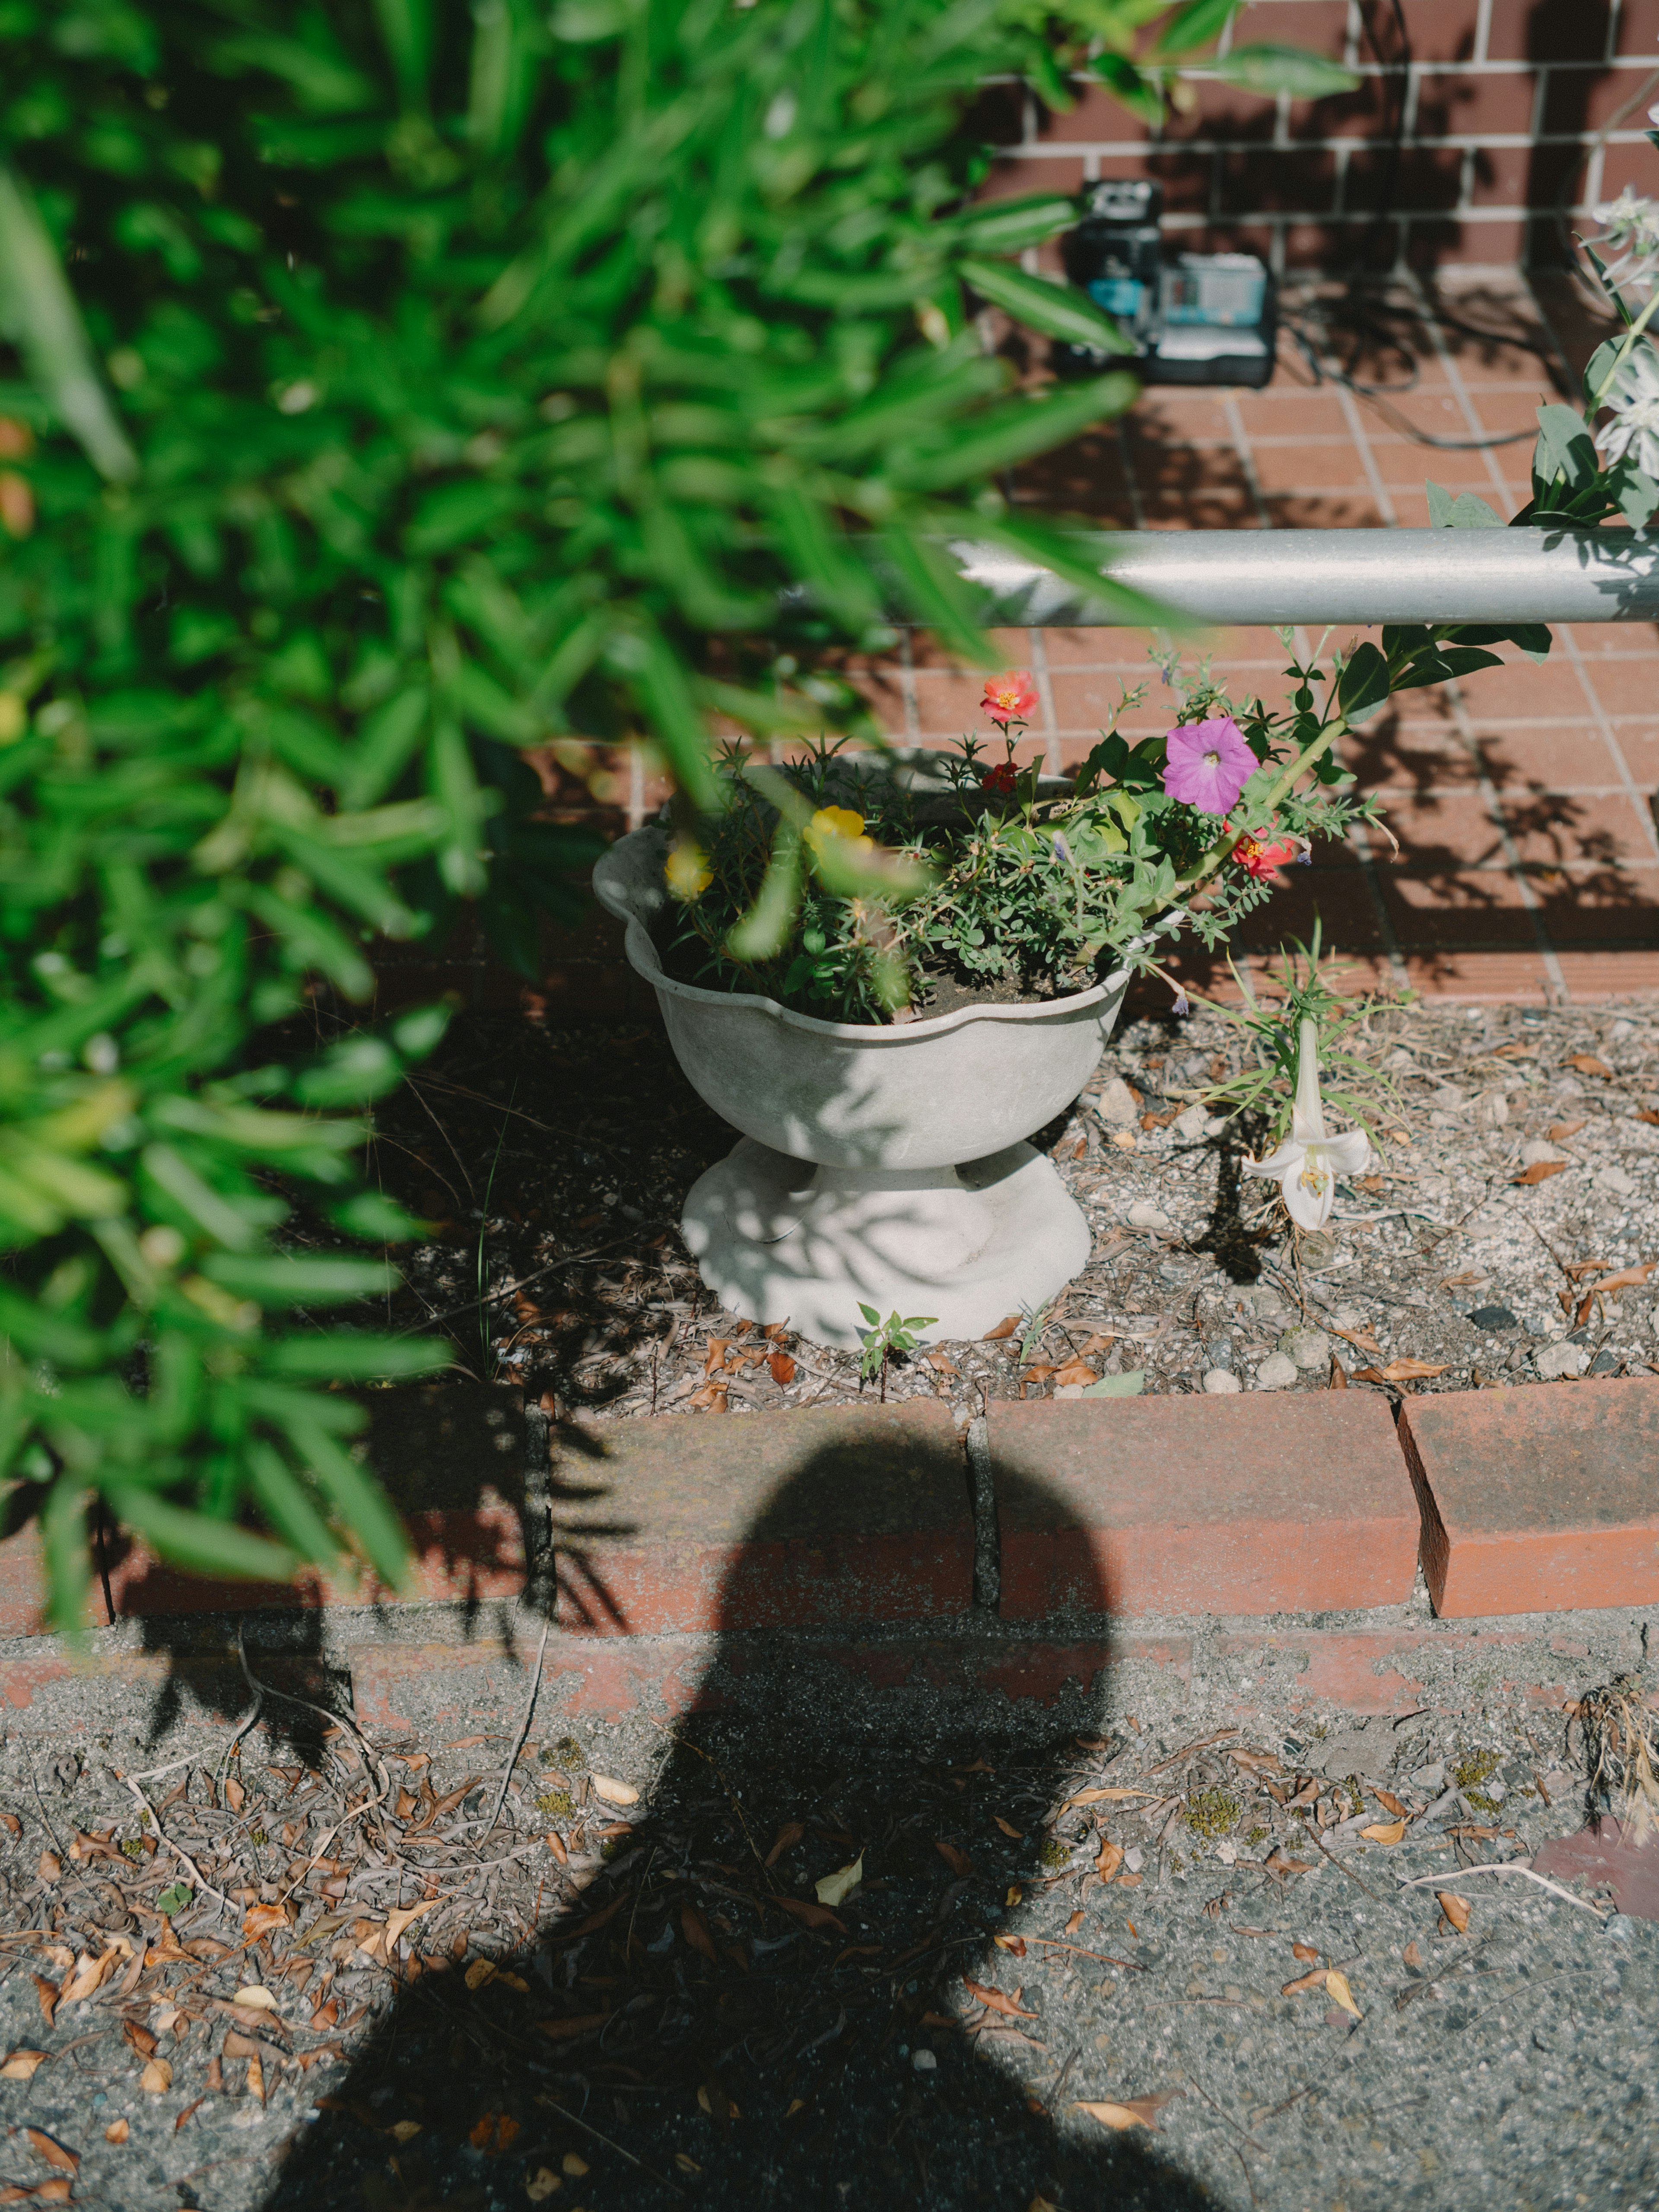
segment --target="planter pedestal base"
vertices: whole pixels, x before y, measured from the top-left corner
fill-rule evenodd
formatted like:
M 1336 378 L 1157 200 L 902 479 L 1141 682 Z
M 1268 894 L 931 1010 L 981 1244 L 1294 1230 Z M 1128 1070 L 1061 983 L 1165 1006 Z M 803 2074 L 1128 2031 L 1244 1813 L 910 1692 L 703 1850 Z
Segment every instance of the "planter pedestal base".
M 981 1338 L 1008 1315 L 1046 1303 L 1087 1264 L 1091 1242 L 1087 1223 L 1048 1160 L 1023 1142 L 959 1167 L 890 1170 L 814 1166 L 746 1138 L 692 1187 L 683 1214 L 683 1232 L 705 1281 L 730 1311 L 763 1323 L 785 1322 L 807 1339 L 840 1348 L 858 1348 L 861 1302 L 888 1314 L 933 1316 L 933 1325 L 919 1334 L 927 1341 Z

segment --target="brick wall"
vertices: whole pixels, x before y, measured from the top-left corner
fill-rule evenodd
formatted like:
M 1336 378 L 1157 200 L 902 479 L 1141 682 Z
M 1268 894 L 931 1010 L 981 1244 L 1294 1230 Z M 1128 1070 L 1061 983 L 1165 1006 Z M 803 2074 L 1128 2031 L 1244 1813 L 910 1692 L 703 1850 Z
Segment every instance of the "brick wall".
M 1232 43 L 1291 42 L 1337 58 L 1363 78 L 1355 93 L 1318 101 L 1264 100 L 1212 79 L 1199 82 L 1194 110 L 1154 132 L 1119 107 L 1096 81 L 1080 81 L 1073 111 L 1054 118 L 1010 86 L 988 104 L 994 137 L 1006 149 L 990 189 L 1006 195 L 1048 188 L 1071 191 L 1092 179 L 1152 174 L 1164 184 L 1167 227 L 1189 248 L 1257 250 L 1279 269 L 1342 267 L 1360 250 L 1371 262 L 1492 267 L 1560 263 L 1563 216 L 1583 229 L 1592 208 L 1630 182 L 1648 191 L 1659 188 L 1659 154 L 1645 143 L 1646 110 L 1659 95 L 1659 0 L 1401 0 L 1405 47 L 1392 0 L 1250 0 L 1231 29 Z M 1396 117 L 1401 131 L 1397 161 L 1389 153 Z

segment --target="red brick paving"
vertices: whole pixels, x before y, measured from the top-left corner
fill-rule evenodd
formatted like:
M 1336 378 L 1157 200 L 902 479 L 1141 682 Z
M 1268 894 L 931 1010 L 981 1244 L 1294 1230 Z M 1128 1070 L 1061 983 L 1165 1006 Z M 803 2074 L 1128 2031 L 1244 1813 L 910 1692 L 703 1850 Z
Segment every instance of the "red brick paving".
M 1627 1378 L 1608 1382 L 1434 1395 L 1405 1401 L 1399 1431 L 1423 1510 L 1423 1567 L 1437 1614 L 1449 1619 L 1574 1608 L 1653 1605 L 1659 1596 L 1659 1379 Z
M 988 1440 L 997 1495 L 1003 1618 L 1019 1620 L 1103 1606 L 1115 1615 L 1301 1613 L 1404 1602 L 1413 1585 L 1419 1522 L 1386 1402 L 1368 1394 L 1291 1395 L 1269 1404 L 1256 1397 L 1178 1396 L 1081 1402 L 994 1403 L 988 1410 Z

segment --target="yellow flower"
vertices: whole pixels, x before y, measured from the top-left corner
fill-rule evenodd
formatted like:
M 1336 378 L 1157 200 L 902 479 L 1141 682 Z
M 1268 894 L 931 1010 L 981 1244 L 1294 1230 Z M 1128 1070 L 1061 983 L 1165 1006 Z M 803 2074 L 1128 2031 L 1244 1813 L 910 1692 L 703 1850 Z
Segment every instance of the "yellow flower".
M 865 818 L 851 809 L 833 806 L 816 811 L 804 832 L 805 842 L 817 852 L 822 853 L 830 840 L 847 846 L 855 852 L 866 853 L 874 851 L 874 841 L 865 833 Z
M 694 902 L 709 885 L 713 878 L 704 851 L 696 841 L 682 837 L 677 840 L 665 864 L 665 878 L 671 894 L 686 903 Z

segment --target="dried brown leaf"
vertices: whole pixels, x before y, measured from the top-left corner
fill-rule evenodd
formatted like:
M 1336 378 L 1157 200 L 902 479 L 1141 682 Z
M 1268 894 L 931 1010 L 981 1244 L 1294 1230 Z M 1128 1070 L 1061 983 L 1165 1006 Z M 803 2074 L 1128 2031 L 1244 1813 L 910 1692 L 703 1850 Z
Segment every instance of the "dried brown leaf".
M 38 1877 L 43 1884 L 53 1885 L 62 1878 L 62 1863 L 55 1853 L 50 1850 L 42 1850 L 37 1866 Z
M 696 1905 L 689 1903 L 682 1909 L 681 1920 L 682 1931 L 688 1945 L 712 1965 L 718 1965 L 718 1954 L 713 1935 L 706 1917 Z
M 766 1363 L 775 1382 L 781 1388 L 787 1388 L 794 1382 L 798 1370 L 797 1363 L 789 1354 L 780 1351 L 770 1354 Z
M 1471 1915 L 1469 1902 L 1454 1893 L 1436 1892 L 1437 1899 L 1448 1922 L 1459 1935 L 1467 1932 Z
M 33 1978 L 41 2011 L 48 2027 L 52 2026 L 55 2011 L 59 2000 L 59 1987 L 40 1975 L 33 1975 Z
M 955 1845 L 941 1838 L 935 1838 L 935 1848 L 955 1875 L 964 1879 L 973 1874 L 972 1862 L 966 1853 Z
M 46 2061 L 47 2054 L 24 2048 L 19 2048 L 10 2052 L 0 2064 L 0 2078 L 28 2081 Z
M 126 2040 L 142 2058 L 148 2059 L 155 2055 L 158 2046 L 157 2037 L 138 2021 L 129 2019 L 123 2021 L 123 2032 Z
M 1542 1160 L 1535 1162 L 1511 1179 L 1512 1185 L 1534 1187 L 1563 1171 L 1572 1163 L 1565 1161 Z
M 805 1824 L 796 1820 L 781 1825 L 764 1863 L 767 1869 L 772 1868 L 783 1855 L 796 1846 L 804 1838 L 806 1832 Z
M 1548 1127 L 1547 1134 L 1550 1141 L 1556 1143 L 1563 1142 L 1582 1131 L 1587 1125 L 1586 1119 L 1581 1118 L 1557 1121 Z
M 222 1786 L 226 1802 L 233 1812 L 240 1814 L 244 1808 L 246 1794 L 243 1786 L 234 1777 L 227 1778 Z
M 1036 2019 L 1038 2015 L 1023 2008 L 1018 2001 L 1024 1991 L 1018 1989 L 1012 1997 L 964 1975 L 963 1986 L 988 2009 L 1011 2018 Z
M 126 2143 L 130 2136 L 130 2123 L 123 2117 L 112 2123 L 105 2129 L 105 2140 L 111 2144 L 118 2146 Z
M 829 1908 L 816 1903 L 780 1896 L 772 1900 L 781 1909 L 809 1928 L 832 1927 L 841 1933 L 847 1934 L 845 1924 Z
M 1128 2100 L 1078 2100 L 1075 2108 L 1117 2132 L 1138 2126 L 1156 2130 L 1158 2112 L 1182 2093 L 1177 2091 L 1162 2093 Z
M 1013 1840 L 1023 1840 L 1024 1832 L 1000 1815 L 993 1815 L 994 1824 L 1003 1834 Z
M 1022 1325 L 1024 1316 L 1018 1312 L 1006 1317 L 994 1328 L 986 1333 L 981 1340 L 990 1342 L 1005 1340 L 1018 1334 Z
M 36 2153 L 55 2169 L 72 2174 L 78 2172 L 80 2155 L 62 2144 L 43 2130 L 29 2126 L 25 2131 L 28 2142 Z
M 1345 1974 L 1332 1967 L 1324 1977 L 1327 1991 L 1333 2000 L 1357 2021 L 1363 2018 Z
M 602 2012 L 568 2018 L 544 2020 L 535 2023 L 538 2032 L 554 2040 L 564 2040 L 596 2032 L 605 2025 L 611 2015 Z
M 1582 1053 L 1570 1056 L 1566 1064 L 1578 1072 L 1610 1079 L 1613 1074 L 1613 1069 L 1595 1055 L 1587 1053 Z
M 172 2082 L 172 2067 L 167 2060 L 156 2057 L 149 2060 L 141 2072 L 140 2087 L 148 2095 L 161 2096 L 169 2092 Z
M 1300 1977 L 1282 1985 L 1281 1994 L 1286 1996 L 1304 1993 L 1316 1989 L 1323 1989 L 1325 1985 L 1325 1974 L 1323 1970 L 1316 1967 Z
M 1360 1832 L 1364 1838 L 1385 1845 L 1396 1844 L 1402 1840 L 1407 1832 L 1407 1821 L 1402 1818 L 1388 1823 L 1372 1823 L 1364 1827 Z

